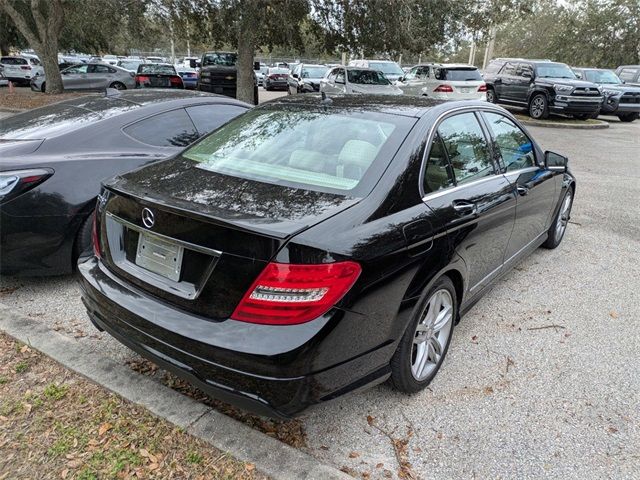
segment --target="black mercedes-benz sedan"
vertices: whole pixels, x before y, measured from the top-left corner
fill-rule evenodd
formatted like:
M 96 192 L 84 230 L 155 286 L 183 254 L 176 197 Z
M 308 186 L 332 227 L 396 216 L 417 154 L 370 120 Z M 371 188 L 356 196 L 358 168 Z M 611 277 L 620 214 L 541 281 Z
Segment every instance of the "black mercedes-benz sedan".
M 91 249 L 91 220 L 102 181 L 115 175 L 174 155 L 200 137 L 247 110 L 250 106 L 230 98 L 198 92 L 155 90 L 150 90 L 87 95 L 12 116 L 0 121 L 0 274 L 48 275 L 69 273 L 74 267 L 81 252 Z
M 280 99 L 248 111 L 173 158 L 118 177 L 105 184 L 99 199 L 94 234 L 94 255 L 79 264 L 82 297 L 92 321 L 137 352 L 221 399 L 267 416 L 291 417 L 309 406 L 388 379 L 402 392 L 418 392 L 433 380 L 447 353 L 455 324 L 497 278 L 538 247 L 556 248 L 565 233 L 575 192 L 575 180 L 567 169 L 567 158 L 541 149 L 510 112 L 482 101 L 446 102 L 421 98 L 352 96 L 322 99 L 314 94 Z

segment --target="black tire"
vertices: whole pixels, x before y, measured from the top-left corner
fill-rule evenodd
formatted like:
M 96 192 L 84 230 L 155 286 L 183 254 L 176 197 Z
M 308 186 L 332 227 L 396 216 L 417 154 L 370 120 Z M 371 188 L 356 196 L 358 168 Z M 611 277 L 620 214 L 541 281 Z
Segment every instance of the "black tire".
M 563 195 L 560 204 L 559 208 L 548 231 L 548 239 L 541 245 L 545 248 L 550 249 L 555 249 L 561 242 L 566 231 L 566 227 L 569 221 L 573 202 L 573 189 L 569 188 Z M 568 206 L 568 211 L 563 208 L 567 199 L 567 195 L 571 195 Z M 559 231 L 559 219 L 564 215 L 565 218 L 561 219 L 565 226 Z
M 119 90 L 125 90 L 127 89 L 126 85 L 121 82 L 114 82 L 109 85 L 109 88 L 113 88 Z
M 628 123 L 632 122 L 639 118 L 639 114 L 635 112 L 631 113 L 629 113 L 618 115 L 618 117 L 621 122 Z
M 537 93 L 530 99 L 529 106 L 529 114 L 531 118 L 536 119 L 547 119 L 549 115 L 548 101 L 545 95 L 541 93 Z
M 438 279 L 429 290 L 425 292 L 420 300 L 393 356 L 390 364 L 392 373 L 390 379 L 391 386 L 404 393 L 416 393 L 427 387 L 436 375 L 443 362 L 450 345 L 456 318 L 458 314 L 458 301 L 455 288 L 451 280 L 447 275 Z M 436 364 L 425 378 L 418 380 L 412 372 L 412 363 L 414 359 L 414 340 L 417 334 L 416 329 L 432 296 L 441 290 L 446 290 L 449 294 L 452 301 L 452 308 L 449 333 L 440 357 Z
M 93 218 L 94 216 L 92 211 L 82 224 L 77 234 L 73 252 L 72 265 L 75 268 L 77 260 L 80 256 L 92 253 L 92 238 Z
M 492 103 L 497 103 L 497 101 L 494 88 L 488 87 L 486 92 L 486 96 L 487 102 Z
M 258 86 L 256 85 L 254 85 L 254 105 L 258 105 L 259 103 L 259 97 Z
M 42 93 L 46 93 L 46 82 L 43 82 L 41 86 L 41 91 Z

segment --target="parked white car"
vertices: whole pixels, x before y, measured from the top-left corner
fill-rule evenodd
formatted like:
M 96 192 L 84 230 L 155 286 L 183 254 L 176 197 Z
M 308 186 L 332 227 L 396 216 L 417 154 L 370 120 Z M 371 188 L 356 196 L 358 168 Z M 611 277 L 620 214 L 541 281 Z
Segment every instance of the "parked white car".
M 29 84 L 32 78 L 44 74 L 44 70 L 40 61 L 37 56 L 33 55 L 24 54 L 17 56 L 4 56 L 0 58 L 0 63 L 3 68 L 3 73 L 7 80 L 20 84 Z
M 461 100 L 465 99 L 486 100 L 486 85 L 478 69 L 474 66 L 462 64 L 438 64 L 433 63 L 413 66 L 410 71 L 398 80 L 396 84 L 405 94 L 427 96 L 432 98 L 448 100 Z
M 351 94 L 402 95 L 402 90 L 395 86 L 379 71 L 368 68 L 354 67 L 341 67 L 330 69 L 325 76 L 320 82 L 320 91 L 333 94 Z

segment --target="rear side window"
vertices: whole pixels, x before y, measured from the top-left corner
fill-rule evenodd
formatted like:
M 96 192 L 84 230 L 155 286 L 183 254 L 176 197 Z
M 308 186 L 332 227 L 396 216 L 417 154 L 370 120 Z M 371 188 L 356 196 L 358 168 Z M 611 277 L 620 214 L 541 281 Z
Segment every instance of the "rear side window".
M 499 71 L 503 64 L 502 62 L 492 62 L 486 67 L 485 72 L 488 73 L 496 73 Z
M 476 117 L 473 113 L 464 113 L 444 119 L 438 128 L 438 132 L 442 140 L 454 173 L 456 184 L 471 182 L 494 173 L 494 169 L 486 139 Z
M 512 63 L 508 62 L 504 67 L 501 72 L 501 74 L 506 75 L 515 75 L 516 73 L 516 65 Z
M 89 65 L 89 73 L 113 73 L 116 71 L 115 70 L 106 65 Z
M 426 194 L 434 192 L 454 185 L 453 173 L 450 166 L 442 140 L 439 135 L 436 134 L 431 146 L 427 160 L 426 165 L 423 182 L 423 187 Z
M 184 109 L 178 109 L 158 114 L 125 127 L 123 130 L 129 136 L 145 144 L 163 147 L 185 147 L 197 140 L 200 136 L 189 116 Z
M 484 115 L 490 128 L 496 145 L 500 153 L 503 164 L 507 171 L 511 171 L 536 166 L 535 154 L 532 142 L 521 129 L 505 116 L 498 114 L 485 112 Z
M 82 64 L 80 65 L 76 65 L 68 68 L 63 72 L 70 74 L 83 74 L 87 73 L 89 67 L 90 66 L 86 64 Z
M 233 118 L 245 112 L 245 108 L 233 105 L 210 104 L 208 105 L 199 105 L 185 108 L 186 109 L 200 136 L 207 134 L 216 129 Z

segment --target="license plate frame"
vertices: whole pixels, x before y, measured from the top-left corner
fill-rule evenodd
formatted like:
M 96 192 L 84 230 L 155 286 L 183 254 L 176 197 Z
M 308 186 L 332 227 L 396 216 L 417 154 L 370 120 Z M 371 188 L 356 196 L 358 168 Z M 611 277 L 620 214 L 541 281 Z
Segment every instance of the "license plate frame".
M 136 252 L 135 264 L 140 267 L 162 277 L 166 278 L 175 282 L 179 281 L 181 272 L 184 253 L 184 247 L 175 243 L 166 240 L 150 233 L 140 232 Z

